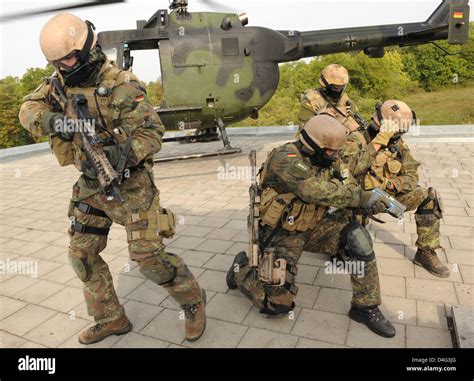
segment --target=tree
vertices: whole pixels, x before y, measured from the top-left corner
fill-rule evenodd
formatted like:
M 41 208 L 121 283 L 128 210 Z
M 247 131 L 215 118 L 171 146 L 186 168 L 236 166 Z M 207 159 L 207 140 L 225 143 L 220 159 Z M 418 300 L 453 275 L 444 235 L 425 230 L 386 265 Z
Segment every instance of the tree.
M 0 114 L 0 148 L 8 148 L 20 145 L 30 144 L 34 143 L 34 140 L 27 130 L 22 128 L 18 120 L 18 113 L 21 105 L 22 95 L 20 80 L 18 78 L 10 76 L 0 80 L 0 108 L 2 111 Z
M 44 68 L 29 68 L 26 73 L 22 76 L 21 81 L 21 90 L 23 95 L 27 95 L 37 88 L 42 82 L 44 78 L 50 77 L 54 73 L 54 68 L 49 64 Z
M 147 91 L 147 94 L 152 104 L 156 107 L 160 106 L 160 105 L 164 99 L 163 93 L 163 89 L 161 84 L 161 80 L 159 78 L 155 81 L 152 81 L 148 83 L 146 87 Z

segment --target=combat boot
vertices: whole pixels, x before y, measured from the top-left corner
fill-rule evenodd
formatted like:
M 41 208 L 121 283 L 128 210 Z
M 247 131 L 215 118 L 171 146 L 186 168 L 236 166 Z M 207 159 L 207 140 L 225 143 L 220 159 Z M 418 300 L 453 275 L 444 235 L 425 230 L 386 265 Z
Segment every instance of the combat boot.
M 185 333 L 187 341 L 195 341 L 199 339 L 205 331 L 206 325 L 206 317 L 205 313 L 206 299 L 206 294 L 204 290 L 202 290 L 202 300 L 196 304 L 191 306 L 187 306 L 183 308 L 185 313 Z
M 414 260 L 414 264 L 425 268 L 429 272 L 434 275 L 442 278 L 446 278 L 450 276 L 449 268 L 440 261 L 435 251 L 430 249 L 426 249 L 418 248 L 417 252 L 416 252 Z
M 97 324 L 81 332 L 78 337 L 79 342 L 86 345 L 98 342 L 104 339 L 109 336 L 114 335 L 122 335 L 128 333 L 132 328 L 132 324 L 126 316 L 123 317 L 108 323 Z
M 230 268 L 227 273 L 226 280 L 227 285 L 229 289 L 235 289 L 239 286 L 235 283 L 235 272 L 236 266 L 237 264 L 240 268 L 248 264 L 248 258 L 245 252 L 241 252 L 236 255 Z
M 364 324 L 371 330 L 375 333 L 381 336 L 388 338 L 395 336 L 396 330 L 390 321 L 385 318 L 383 314 L 377 306 L 368 306 L 368 307 L 352 305 L 349 313 L 349 317 L 353 320 L 360 323 Z

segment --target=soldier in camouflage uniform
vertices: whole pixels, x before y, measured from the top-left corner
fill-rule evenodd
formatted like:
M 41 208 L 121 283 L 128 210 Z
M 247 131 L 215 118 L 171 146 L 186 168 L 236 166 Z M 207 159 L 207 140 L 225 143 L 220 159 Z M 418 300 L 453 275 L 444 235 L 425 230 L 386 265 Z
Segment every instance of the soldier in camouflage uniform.
M 349 75 L 347 69 L 342 66 L 335 64 L 330 64 L 322 70 L 319 80 L 321 87 L 317 89 L 310 89 L 305 91 L 301 97 L 300 110 L 298 115 L 299 125 L 299 130 L 301 130 L 307 121 L 315 115 L 322 114 L 327 114 L 333 117 L 345 127 L 347 136 L 347 145 L 341 150 L 340 155 L 341 159 L 347 164 L 353 176 L 357 178 L 366 171 L 373 158 L 368 150 L 366 151 L 365 122 L 358 112 L 356 104 L 350 99 L 345 90 L 349 82 Z
M 295 282 L 298 260 L 304 248 L 309 245 L 313 250 L 335 256 L 340 260 L 361 265 L 364 270 L 359 274 L 351 273 L 353 299 L 349 315 L 352 319 L 365 324 L 376 333 L 385 337 L 395 336 L 395 329 L 378 308 L 381 301 L 376 262 L 371 238 L 366 229 L 351 218 L 352 214 L 347 208 L 361 208 L 371 215 L 387 208 L 387 201 L 374 201 L 372 192 L 363 191 L 356 183 L 347 168 L 338 157 L 338 151 L 347 143 L 344 126 L 328 115 L 317 115 L 309 120 L 299 134 L 299 140 L 274 149 L 267 158 L 260 179 L 260 218 L 259 237 L 261 241 L 260 252 L 271 250 L 276 260 L 284 259 L 286 265 L 280 270 L 285 273 L 283 285 L 268 284 L 259 279 L 262 271 L 260 259 L 259 267 L 251 267 L 245 251 L 238 254 L 227 274 L 227 286 L 232 289 L 238 288 L 260 311 L 269 317 L 284 316 L 295 307 L 294 299 L 298 291 Z
M 154 155 L 160 150 L 164 128 L 137 77 L 130 72 L 121 70 L 106 58 L 99 45 L 92 24 L 66 12 L 55 16 L 43 27 L 40 37 L 41 48 L 47 59 L 55 67 L 57 79 L 47 79 L 32 93 L 25 97 L 19 116 L 22 125 L 36 137 L 48 136 L 54 153 L 61 165 L 73 164 L 83 173 L 74 186 L 68 215 L 72 220 L 70 234 L 69 259 L 77 275 L 83 283 L 85 298 L 89 315 L 94 317 L 96 325 L 81 332 L 78 340 L 84 344 L 90 344 L 101 340 L 110 335 L 118 335 L 128 333 L 132 327 L 116 294 L 109 269 L 99 253 L 105 249 L 109 230 L 113 222 L 125 226 L 131 260 L 136 261 L 142 274 L 152 281 L 164 287 L 185 311 L 186 340 L 195 341 L 203 334 L 206 325 L 205 308 L 205 294 L 182 259 L 166 251 L 162 240 L 173 235 L 175 226 L 173 213 L 160 206 L 158 190 L 155 185 L 152 168 Z M 59 79 L 67 98 L 74 94 L 82 94 L 87 98 L 90 111 L 96 122 L 96 131 L 103 140 L 103 149 L 113 167 L 117 169 L 119 161 L 125 161 L 124 179 L 119 188 L 124 199 L 123 203 L 115 199 L 110 200 L 100 188 L 97 174 L 84 155 L 80 134 L 66 127 L 71 125 L 74 115 L 70 102 L 60 97 L 60 91 L 52 84 Z
M 439 277 L 449 277 L 450 273 L 448 267 L 440 262 L 435 250 L 442 248 L 440 244 L 440 220 L 442 213 L 439 196 L 433 188 L 426 188 L 418 186 L 418 175 L 417 171 L 420 164 L 412 156 L 408 147 L 401 137 L 416 120 L 416 116 L 408 106 L 403 102 L 395 100 L 388 100 L 381 105 L 377 105 L 369 130 L 372 140 L 369 145 L 378 152 L 372 163 L 364 180 L 365 189 L 369 190 L 377 186 L 388 192 L 407 207 L 407 211 L 416 210 L 415 217 L 418 239 L 415 244 L 418 248 L 414 260 L 415 264 L 423 267 L 432 274 Z

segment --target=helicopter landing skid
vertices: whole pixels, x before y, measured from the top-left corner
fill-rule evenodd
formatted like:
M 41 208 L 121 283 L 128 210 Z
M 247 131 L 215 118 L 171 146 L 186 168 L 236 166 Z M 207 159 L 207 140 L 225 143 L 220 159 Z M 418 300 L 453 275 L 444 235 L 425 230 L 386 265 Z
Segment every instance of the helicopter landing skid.
M 229 155 L 243 152 L 241 148 L 230 148 L 225 148 L 221 150 L 213 152 L 203 153 L 192 154 L 179 156 L 173 156 L 161 158 L 154 158 L 154 162 L 165 162 L 185 160 L 191 159 L 211 157 L 218 156 Z

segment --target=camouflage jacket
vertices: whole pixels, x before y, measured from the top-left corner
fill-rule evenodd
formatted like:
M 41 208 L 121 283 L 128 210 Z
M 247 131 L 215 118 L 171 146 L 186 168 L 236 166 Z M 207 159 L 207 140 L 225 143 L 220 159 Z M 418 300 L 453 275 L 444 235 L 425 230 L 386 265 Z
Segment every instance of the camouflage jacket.
M 398 142 L 387 147 L 382 148 L 377 154 L 373 161 L 369 171 L 364 180 L 366 189 L 371 189 L 375 187 L 379 187 L 392 193 L 406 193 L 412 191 L 416 188 L 419 179 L 417 171 L 420 163 L 413 158 L 407 145 L 401 138 Z M 391 191 L 386 188 L 390 186 L 391 182 L 395 186 L 395 191 Z
M 360 189 L 344 164 L 339 160 L 329 168 L 322 169 L 313 164 L 309 158 L 303 156 L 298 148 L 298 142 L 292 142 L 277 148 L 271 152 L 265 164 L 261 178 L 261 190 L 269 187 L 282 194 L 291 192 L 303 202 L 328 207 L 344 208 L 358 205 L 360 200 Z
M 335 105 L 331 103 L 325 98 L 320 89 L 308 89 L 301 95 L 300 110 L 298 116 L 300 130 L 310 118 L 320 113 L 327 113 L 335 118 L 350 131 L 355 131 L 360 127 L 353 117 L 353 114 L 358 111 L 357 106 L 350 100 L 349 96 L 345 93 L 343 95 Z
M 153 164 L 153 155 L 160 150 L 165 129 L 137 77 L 130 72 L 121 70 L 112 62 L 106 61 L 100 70 L 97 87 L 79 87 L 69 88 L 63 85 L 65 92 L 68 97 L 73 94 L 84 94 L 88 100 L 89 110 L 98 123 L 103 119 L 106 125 L 106 129 L 116 137 L 119 144 L 126 142 L 130 134 L 132 141 L 132 147 L 127 167 L 143 164 L 150 169 Z M 62 112 L 66 115 L 71 114 L 71 106 L 62 102 L 49 77 L 35 90 L 25 97 L 19 113 L 20 123 L 35 137 L 47 136 L 43 128 L 43 121 L 47 112 Z M 79 134 L 76 133 L 72 142 L 64 142 L 52 133 L 48 136 L 54 153 L 61 165 L 74 164 L 78 170 L 81 170 L 81 162 L 85 159 L 85 155 L 81 148 L 82 144 Z M 95 97 L 94 92 L 100 86 L 108 87 L 109 93 L 106 97 Z M 87 182 L 85 185 L 92 189 L 87 193 L 98 192 L 97 182 Z M 103 118 L 99 118 L 99 109 Z
M 358 112 L 357 106 L 351 101 L 347 94 L 344 94 L 336 105 L 331 106 L 321 93 L 319 89 L 310 89 L 303 93 L 300 105 L 300 109 L 298 117 L 300 130 L 310 118 L 320 113 L 325 113 L 331 115 L 343 125 L 346 129 L 348 143 L 345 148 L 341 151 L 340 156 L 343 162 L 346 163 L 352 175 L 358 180 L 361 175 L 365 173 L 370 166 L 372 159 L 371 155 L 366 150 L 367 143 L 363 133 L 361 132 L 360 127 L 353 117 L 354 113 Z

